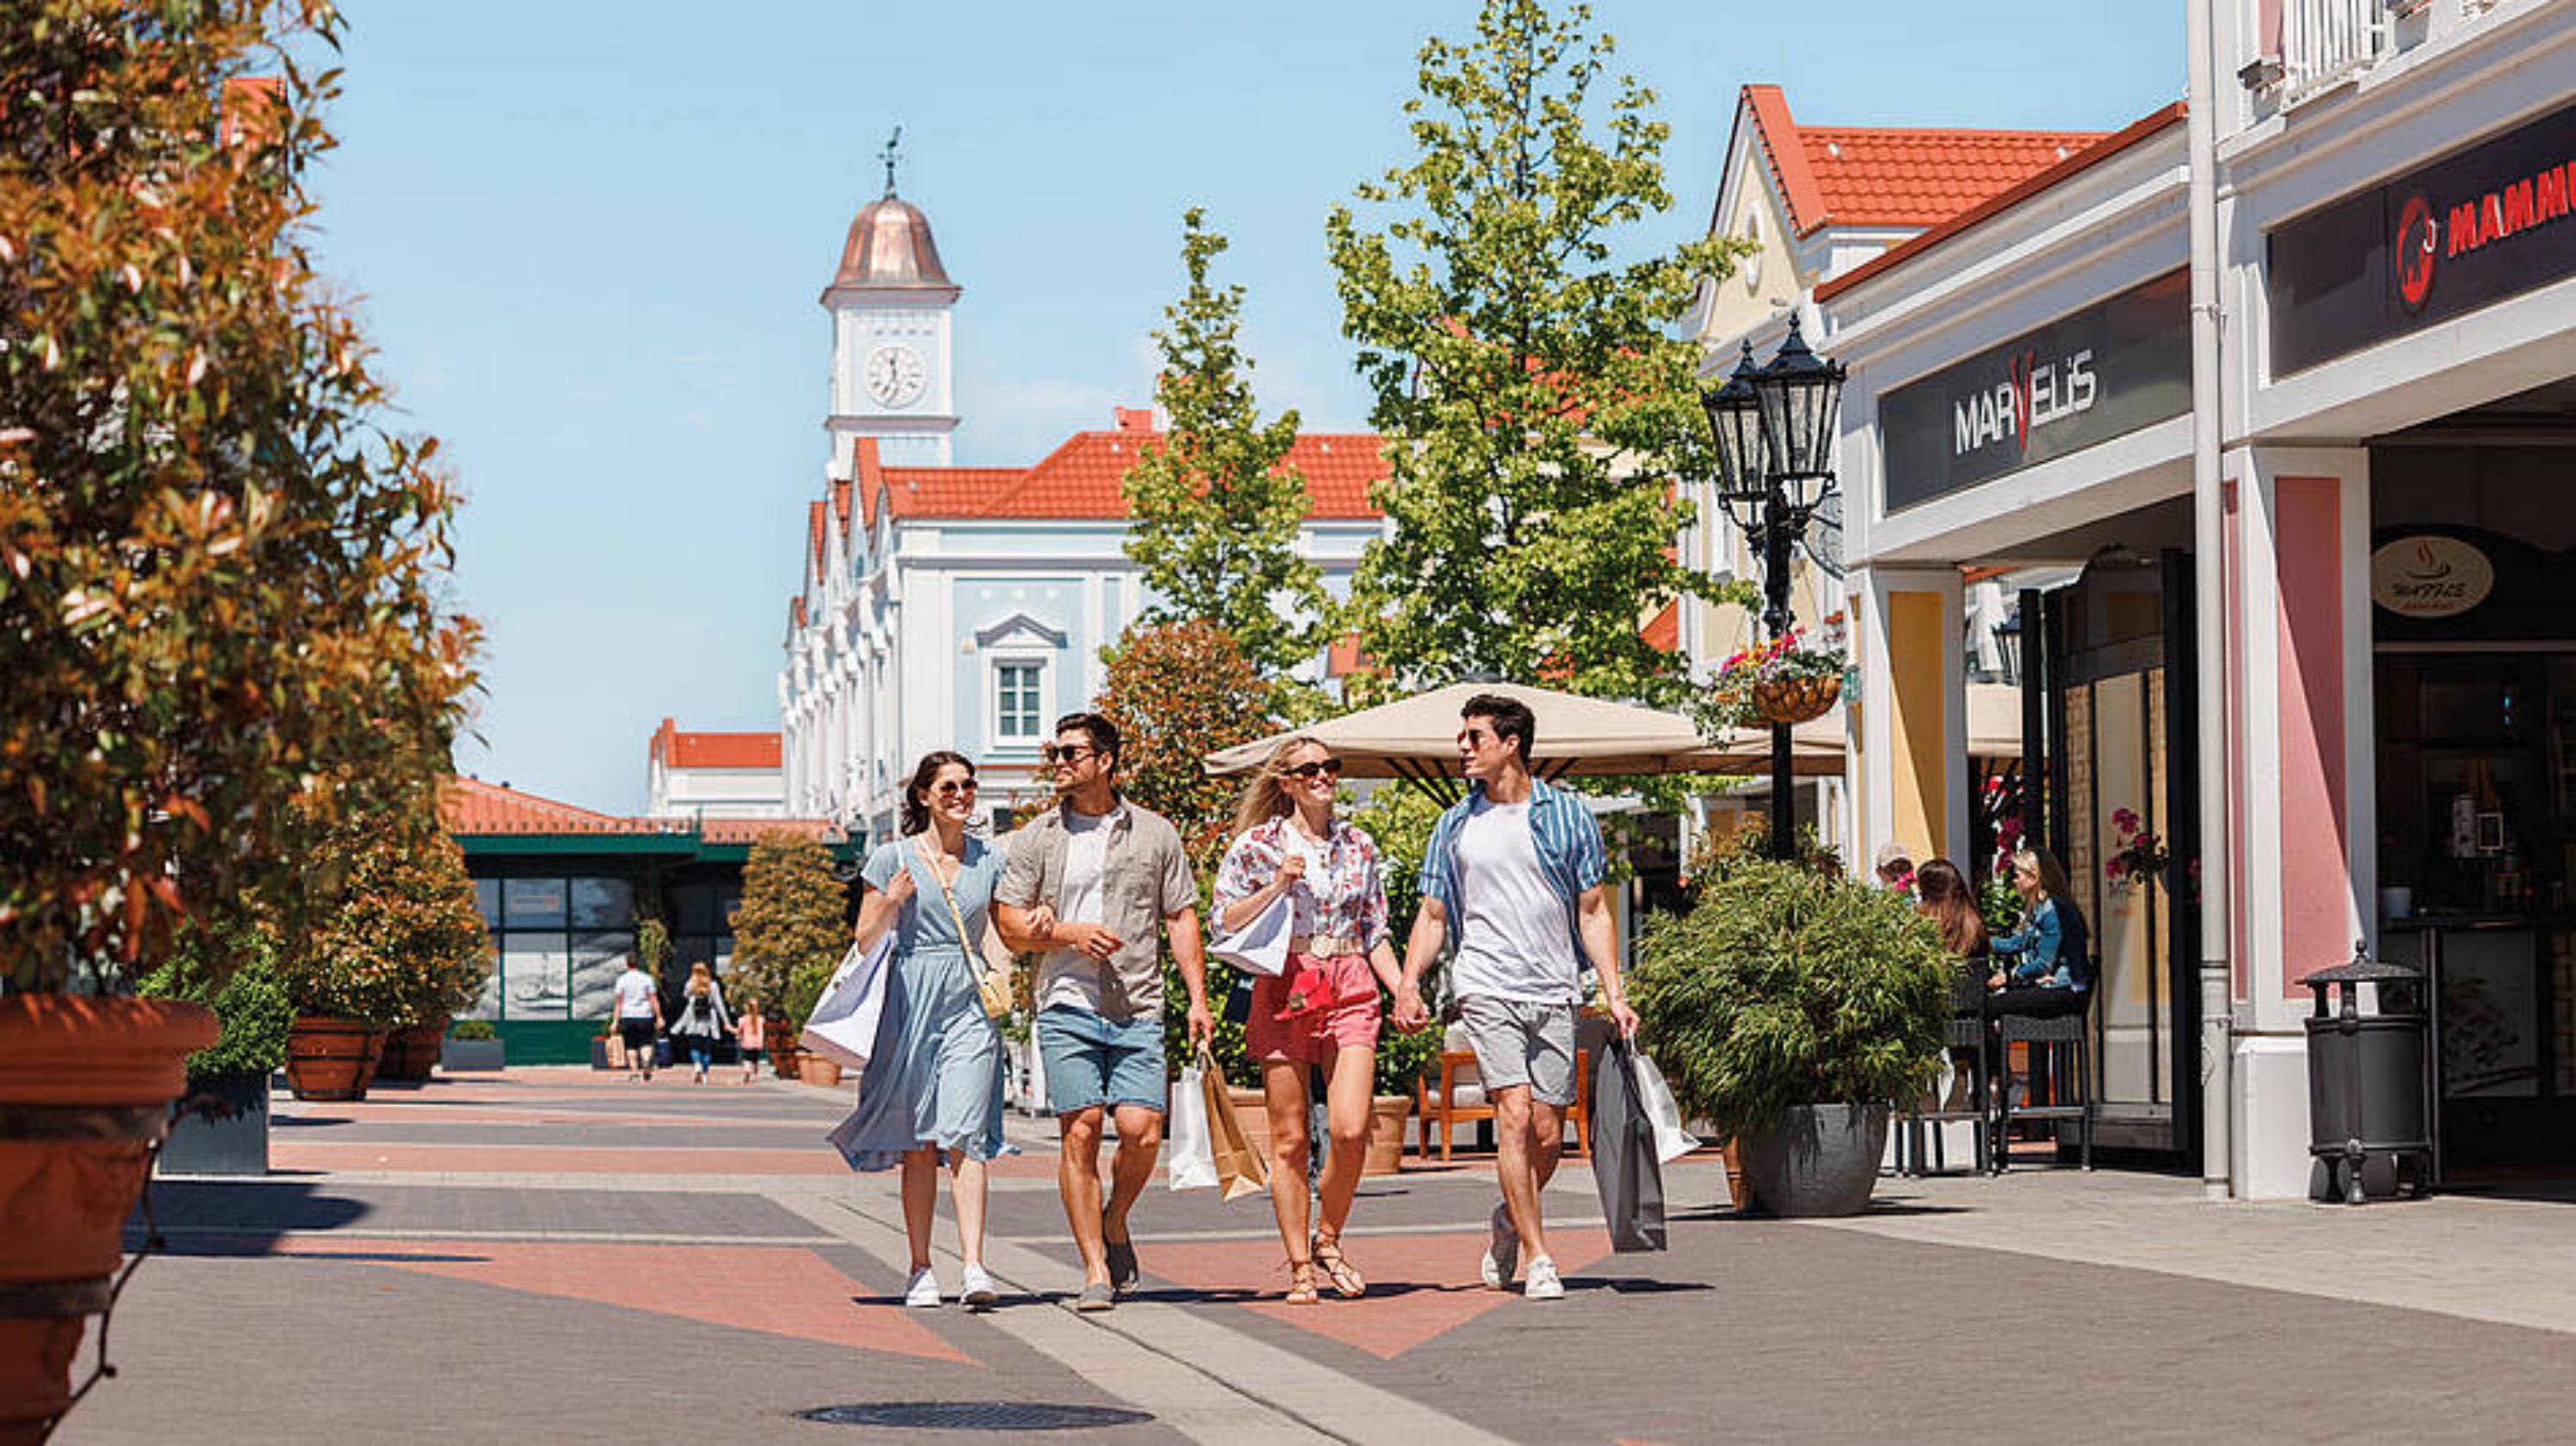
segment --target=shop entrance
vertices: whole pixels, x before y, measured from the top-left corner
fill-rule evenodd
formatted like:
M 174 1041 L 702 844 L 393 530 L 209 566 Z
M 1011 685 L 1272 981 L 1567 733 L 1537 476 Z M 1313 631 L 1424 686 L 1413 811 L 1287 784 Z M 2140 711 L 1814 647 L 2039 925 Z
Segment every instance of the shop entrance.
M 2119 549 L 2095 557 L 2071 586 L 2022 595 L 2022 619 L 2038 646 L 2023 679 L 2025 755 L 2025 829 L 2057 854 L 2093 930 L 2097 972 L 2093 1013 L 2100 1138 L 2106 1146 L 2162 1153 L 2191 1151 L 2197 1127 L 2197 910 L 2185 842 L 2196 837 L 2196 752 L 2191 563 L 2179 548 L 2144 554 Z M 2162 868 L 2139 869 L 2132 862 L 2160 856 Z
M 2381 440 L 2372 447 L 2372 575 L 2380 955 L 2429 972 L 2439 1107 L 2437 1166 L 2446 1184 L 2576 1179 L 2576 820 L 2576 509 L 2563 480 L 2576 461 L 2576 395 L 2537 394 Z

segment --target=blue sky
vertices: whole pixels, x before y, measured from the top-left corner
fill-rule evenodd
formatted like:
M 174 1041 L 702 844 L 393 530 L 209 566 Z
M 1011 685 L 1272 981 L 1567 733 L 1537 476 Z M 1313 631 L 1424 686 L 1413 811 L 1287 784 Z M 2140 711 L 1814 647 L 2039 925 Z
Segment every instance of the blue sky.
M 320 173 L 322 264 L 354 294 L 409 428 L 439 434 L 468 497 L 460 532 L 460 601 L 488 623 L 487 694 L 460 768 L 595 809 L 641 810 L 646 739 L 666 713 L 688 728 L 775 728 L 775 681 L 806 502 L 821 491 L 828 326 L 818 303 L 851 216 L 882 184 L 874 155 L 896 123 L 905 127 L 903 193 L 927 212 L 962 296 L 956 329 L 960 464 L 1020 465 L 1150 393 L 1148 333 L 1179 284 L 1178 216 L 1195 203 L 1234 241 L 1221 275 L 1248 285 L 1247 336 L 1266 408 L 1298 407 L 1313 427 L 1365 426 L 1321 237 L 1328 208 L 1407 153 L 1399 116 L 1425 35 L 1469 32 L 1473 3 L 834 4 L 763 0 L 733 6 L 352 0 L 336 151 Z M 2183 8 L 2144 0 L 1991 0 L 1970 9 L 1888 0 L 1755 5 L 1734 0 L 1603 0 L 1595 22 L 1620 39 L 1620 65 L 1660 91 L 1673 207 L 1632 244 L 1664 245 L 1705 227 L 1738 86 L 1777 82 L 1807 123 L 2115 128 L 2180 95 Z

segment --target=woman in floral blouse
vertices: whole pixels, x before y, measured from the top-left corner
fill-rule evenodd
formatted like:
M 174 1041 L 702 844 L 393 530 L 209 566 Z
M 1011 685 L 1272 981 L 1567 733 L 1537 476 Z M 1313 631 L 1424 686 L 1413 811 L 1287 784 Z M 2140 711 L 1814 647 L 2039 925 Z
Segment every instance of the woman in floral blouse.
M 1220 864 L 1214 888 L 1218 927 L 1223 934 L 1241 933 L 1277 904 L 1294 910 L 1288 954 L 1282 973 L 1256 980 L 1246 1049 L 1262 1068 L 1269 1128 L 1273 1203 L 1291 1273 L 1288 1304 L 1317 1302 L 1317 1266 L 1336 1295 L 1358 1297 L 1367 1286 L 1339 1245 L 1363 1165 L 1381 1013 L 1380 986 L 1393 990 L 1401 971 L 1388 934 L 1388 907 L 1376 846 L 1366 833 L 1334 816 L 1341 763 L 1314 739 L 1299 735 L 1276 749 L 1247 788 L 1237 810 L 1237 836 Z M 1330 1142 L 1320 1181 L 1320 1221 L 1308 1236 L 1309 1065 L 1324 1069 Z

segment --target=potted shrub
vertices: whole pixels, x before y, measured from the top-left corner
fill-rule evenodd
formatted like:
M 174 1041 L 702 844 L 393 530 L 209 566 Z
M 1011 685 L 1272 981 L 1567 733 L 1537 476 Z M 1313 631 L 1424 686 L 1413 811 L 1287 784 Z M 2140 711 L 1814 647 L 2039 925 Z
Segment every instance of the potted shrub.
M 174 957 L 142 981 L 139 992 L 149 997 L 188 1000 L 211 1007 L 222 1030 L 215 1044 L 185 1060 L 186 1087 L 157 1163 L 160 1173 L 259 1176 L 268 1170 L 270 1076 L 284 1063 L 294 1012 L 274 966 L 274 939 L 253 923 L 191 927 Z M 216 959 L 230 963 L 230 978 L 218 986 Z
M 1629 994 L 1641 1018 L 1640 1041 L 1663 1071 L 1682 1111 L 1739 1140 L 1741 1164 L 1755 1198 L 1776 1215 L 1847 1215 L 1865 1208 L 1883 1156 L 1891 1102 L 1928 1088 L 1942 1062 L 1955 968 L 1931 926 L 1898 895 L 1795 864 L 1738 856 L 1704 874 L 1699 898 L 1689 913 L 1650 920 L 1630 975 Z
M 483 1020 L 462 1020 L 453 1024 L 444 1043 L 439 1065 L 447 1071 L 496 1071 L 506 1067 L 505 1048 L 494 1024 Z
M 789 978 L 781 1005 L 783 1018 L 795 1022 L 787 1034 L 790 1044 L 819 1003 L 835 966 L 808 964 L 796 970 Z M 814 1053 L 798 1051 L 795 1077 L 810 1085 L 835 1086 L 841 1084 L 842 1067 L 836 1060 Z
M 346 768 L 361 792 L 430 787 L 473 687 L 474 627 L 443 606 L 456 494 L 429 441 L 390 433 L 363 335 L 311 266 L 312 165 L 332 144 L 321 114 L 335 81 L 298 61 L 342 23 L 328 7 L 122 5 L 53 24 L 13 23 L 0 55 L 0 152 L 8 322 L 0 362 L 0 633 L 9 640 L 0 709 L 0 976 L 0 1292 L 0 1440 L 41 1438 L 70 1403 L 69 1371 L 88 1315 L 105 1307 L 128 1219 L 193 1054 L 218 1042 L 215 1013 L 190 1000 L 130 998 L 129 989 L 167 960 L 184 925 L 221 903 L 260 896 L 292 872 L 298 801 L 321 792 L 316 770 Z
M 413 833 L 402 854 L 388 860 L 357 905 L 377 912 L 379 929 L 395 937 L 388 941 L 407 961 L 401 1007 L 392 1021 L 380 1078 L 427 1081 L 441 1058 L 450 1020 L 475 1003 L 492 971 L 493 959 L 461 851 L 440 826 Z
M 730 919 L 735 942 L 729 973 L 745 992 L 760 996 L 773 1022 L 775 1067 L 783 1078 L 804 1077 L 796 1037 L 850 943 L 849 892 L 834 870 L 830 851 L 818 841 L 775 830 L 754 840 L 746 860 L 743 898 Z M 839 1066 L 829 1061 L 816 1061 L 811 1082 L 838 1083 Z

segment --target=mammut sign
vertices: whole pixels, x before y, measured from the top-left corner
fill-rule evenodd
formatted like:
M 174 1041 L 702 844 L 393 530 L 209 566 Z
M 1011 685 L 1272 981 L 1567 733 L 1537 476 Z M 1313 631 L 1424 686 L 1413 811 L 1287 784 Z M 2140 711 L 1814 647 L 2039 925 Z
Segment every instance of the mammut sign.
M 2190 402 L 2186 276 L 2177 271 L 2078 312 L 1887 394 L 1880 399 L 1879 416 L 1886 466 L 1886 506 L 1891 512 L 2034 465 L 2187 411 Z
M 2576 204 L 2576 108 L 2569 107 L 2277 228 L 2267 238 L 2273 372 L 2283 375 L 2342 356 L 2372 344 L 2462 315 L 2576 273 L 2576 224 L 2567 224 Z

